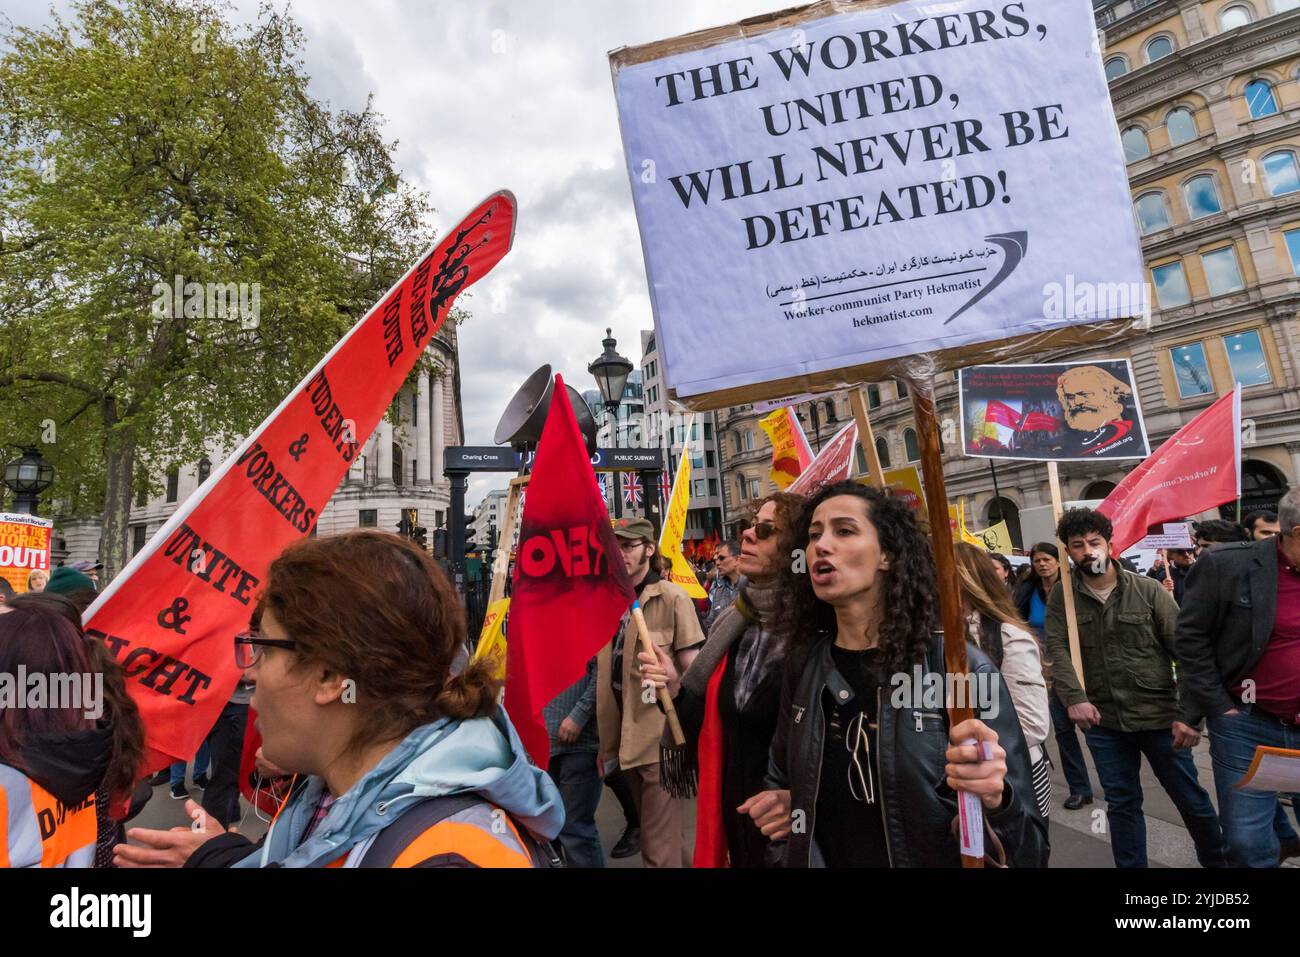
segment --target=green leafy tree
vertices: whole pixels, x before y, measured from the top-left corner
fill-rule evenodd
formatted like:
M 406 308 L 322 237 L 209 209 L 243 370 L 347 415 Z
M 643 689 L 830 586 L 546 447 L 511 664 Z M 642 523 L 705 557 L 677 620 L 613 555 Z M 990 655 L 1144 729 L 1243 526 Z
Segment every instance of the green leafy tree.
M 50 495 L 64 515 L 101 513 L 101 555 L 112 575 L 124 564 L 133 494 L 171 467 L 200 458 L 211 439 L 227 446 L 252 429 L 431 243 L 427 198 L 401 182 L 371 103 L 358 113 L 333 109 L 309 96 L 300 28 L 286 15 L 264 6 L 253 24 L 233 24 L 227 7 L 199 0 L 82 0 L 69 18 L 40 29 L 10 29 L 0 45 L 0 438 L 28 442 L 39 436 L 59 478 Z M 216 284 L 217 295 L 193 301 L 188 283 Z M 178 276 L 186 296 L 172 302 Z

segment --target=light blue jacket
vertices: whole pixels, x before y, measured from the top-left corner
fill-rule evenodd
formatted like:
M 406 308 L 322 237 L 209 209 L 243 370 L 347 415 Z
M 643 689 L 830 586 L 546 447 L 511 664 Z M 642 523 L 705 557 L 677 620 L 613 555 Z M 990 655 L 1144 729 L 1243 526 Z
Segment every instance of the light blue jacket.
M 530 763 L 520 739 L 501 708 L 494 717 L 462 720 L 442 719 L 415 729 L 375 767 L 335 801 L 307 841 L 301 841 L 325 787 L 322 779 L 314 776 L 277 818 L 259 849 L 232 866 L 252 868 L 276 864 L 285 867 L 325 867 L 375 835 L 422 798 L 473 792 L 504 810 L 540 839 L 551 840 L 559 834 L 565 820 L 562 799 L 548 775 Z

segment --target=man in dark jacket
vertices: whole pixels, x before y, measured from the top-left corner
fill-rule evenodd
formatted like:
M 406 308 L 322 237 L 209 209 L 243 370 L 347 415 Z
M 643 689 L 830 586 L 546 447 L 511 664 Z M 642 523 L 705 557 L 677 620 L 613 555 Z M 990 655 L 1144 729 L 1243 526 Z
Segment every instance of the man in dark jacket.
M 1258 745 L 1300 749 L 1300 489 L 1292 489 L 1278 506 L 1281 534 L 1274 539 L 1218 546 L 1202 554 L 1188 583 L 1187 598 L 1177 620 L 1177 649 L 1184 685 L 1201 710 L 1208 716 L 1216 789 L 1231 862 L 1237 866 L 1276 867 L 1280 854 L 1300 848 L 1281 848 L 1274 826 L 1277 805 L 1275 792 L 1236 789 L 1232 786 L 1247 772 Z
M 1084 732 L 1106 798 L 1113 856 L 1117 867 L 1147 867 L 1146 835 L 1140 767 L 1143 755 L 1175 804 L 1195 844 L 1199 862 L 1206 867 L 1224 866 L 1223 835 L 1211 800 L 1199 783 L 1189 749 L 1199 742 L 1199 712 L 1187 701 L 1181 701 L 1173 672 L 1174 631 L 1178 608 L 1163 586 L 1149 578 L 1123 570 L 1111 558 L 1112 523 L 1106 516 L 1090 508 L 1066 510 L 1057 527 L 1058 538 L 1065 543 L 1074 567 L 1072 582 L 1084 683 L 1080 682 L 1070 652 L 1062 584 L 1058 584 L 1049 599 L 1046 623 L 1046 643 L 1054 679 L 1072 719 Z

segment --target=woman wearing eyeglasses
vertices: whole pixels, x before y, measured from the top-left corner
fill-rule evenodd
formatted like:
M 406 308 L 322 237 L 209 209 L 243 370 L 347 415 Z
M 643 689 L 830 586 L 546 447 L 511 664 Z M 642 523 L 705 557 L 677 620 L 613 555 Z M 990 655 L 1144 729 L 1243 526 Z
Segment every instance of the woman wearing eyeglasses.
M 762 786 L 778 712 L 785 645 L 773 628 L 778 598 L 776 583 L 779 570 L 791 561 L 793 523 L 803 498 L 779 492 L 760 502 L 752 522 L 742 535 L 739 557 L 740 590 L 734 603 L 714 621 L 705 644 L 680 680 L 671 659 L 657 648 L 657 662 L 643 652 L 638 656 L 644 678 L 669 689 L 690 748 L 698 759 L 685 761 L 699 776 L 694 867 L 763 867 L 768 844 L 747 813 L 739 810 L 746 798 Z M 667 729 L 662 744 L 661 768 L 673 766 L 674 745 Z M 682 797 L 688 793 L 680 776 L 665 776 L 665 786 L 674 785 Z
M 531 765 L 515 731 L 497 705 L 499 687 L 491 661 L 471 662 L 456 674 L 452 666 L 464 644 L 464 611 L 445 575 L 425 552 L 404 538 L 371 530 L 301 541 L 288 548 L 271 566 L 261 598 L 261 633 L 236 638 L 236 660 L 256 686 L 252 700 L 266 761 L 297 775 L 298 782 L 258 849 L 238 835 L 220 835 L 195 847 L 205 836 L 187 837 L 187 832 L 129 832 L 152 847 L 134 853 L 137 864 L 254 867 L 526 867 L 542 865 L 541 846 L 559 833 L 564 807 L 551 779 Z
M 1021 867 L 1046 866 L 1047 826 L 1035 807 L 1027 750 L 1012 707 L 988 708 L 983 700 L 972 702 L 979 717 L 950 728 L 942 702 L 924 691 L 934 680 L 945 689 L 942 636 L 936 633 L 938 617 L 934 567 L 929 544 L 908 507 L 888 493 L 851 481 L 823 487 L 804 504 L 795 526 L 795 545 L 806 549 L 806 568 L 797 564 L 784 576 L 779 629 L 790 628 L 791 655 L 765 789 L 744 804 L 760 830 L 774 842 L 784 866 L 878 867 L 957 866 L 960 860 L 955 830 L 957 786 L 980 797 L 986 813 L 986 848 L 995 862 Z M 1008 702 L 998 670 L 980 650 L 968 645 L 970 668 L 989 701 Z
M 1040 814 L 1045 818 L 1049 816 L 1051 795 L 1050 766 L 1043 745 L 1050 730 L 1048 694 L 1039 647 L 1026 622 L 1021 619 L 989 553 L 968 543 L 960 542 L 954 545 L 963 610 L 971 629 L 971 638 L 1000 670 L 1016 712 L 1029 754 L 1035 795 Z

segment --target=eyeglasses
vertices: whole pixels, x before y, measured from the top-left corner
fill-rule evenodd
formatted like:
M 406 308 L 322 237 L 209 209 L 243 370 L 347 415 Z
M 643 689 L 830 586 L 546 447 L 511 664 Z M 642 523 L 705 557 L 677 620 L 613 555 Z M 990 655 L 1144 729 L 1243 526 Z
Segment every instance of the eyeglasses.
M 859 712 L 849 723 L 845 737 L 845 744 L 850 756 L 848 771 L 849 786 L 852 797 L 859 802 L 870 805 L 875 803 L 874 782 L 868 725 L 865 712 Z
M 756 540 L 763 541 L 778 533 L 779 530 L 775 523 L 768 521 L 753 521 L 745 524 L 744 530 L 753 530 Z
M 296 642 L 289 640 L 281 640 L 261 638 L 250 633 L 245 633 L 234 636 L 234 650 L 237 667 L 244 671 L 250 668 L 262 657 L 262 647 L 276 647 L 294 650 L 297 646 Z

